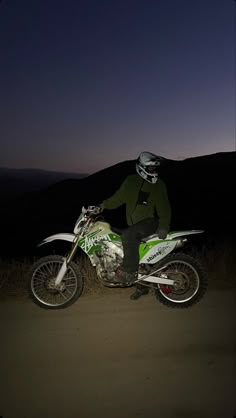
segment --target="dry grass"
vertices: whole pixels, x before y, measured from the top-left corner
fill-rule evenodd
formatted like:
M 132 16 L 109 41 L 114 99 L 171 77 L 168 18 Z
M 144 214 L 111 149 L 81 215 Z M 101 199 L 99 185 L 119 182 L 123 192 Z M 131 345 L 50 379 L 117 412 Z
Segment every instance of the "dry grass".
M 28 296 L 27 287 L 27 274 L 30 268 L 32 261 L 28 259 L 23 259 L 19 260 L 13 259 L 7 260 L 0 260 L 0 295 L 2 299 L 8 296 Z
M 226 245 L 222 243 L 222 245 L 214 246 L 210 248 L 202 248 L 201 252 L 195 253 L 195 254 L 204 264 L 209 275 L 210 286 L 218 288 L 229 288 L 236 287 L 236 279 L 235 275 L 236 265 L 235 248 Z M 2 300 L 10 297 L 19 297 L 28 298 L 28 289 L 29 271 L 33 263 L 37 259 L 16 259 L 0 260 L 0 299 Z M 84 290 L 83 294 L 100 293 L 106 291 L 97 278 L 95 269 L 91 265 L 88 258 L 82 257 L 80 263 L 82 274 L 86 277 Z
M 236 256 L 235 258 L 236 250 L 235 245 L 230 245 L 222 242 L 221 244 L 208 246 L 202 248 L 201 252 L 198 252 L 197 256 L 204 264 L 209 276 L 209 281 L 210 285 L 218 287 L 236 287 Z
M 28 283 L 30 279 L 30 270 L 33 263 L 37 260 L 36 258 L 32 259 L 25 258 L 23 259 L 16 259 L 0 260 L 0 299 L 5 299 L 9 297 L 28 297 Z M 80 261 L 81 273 L 86 277 L 84 290 L 83 294 L 93 293 L 97 293 L 102 291 L 103 287 L 97 278 L 95 270 L 91 265 L 88 258 L 83 257 Z

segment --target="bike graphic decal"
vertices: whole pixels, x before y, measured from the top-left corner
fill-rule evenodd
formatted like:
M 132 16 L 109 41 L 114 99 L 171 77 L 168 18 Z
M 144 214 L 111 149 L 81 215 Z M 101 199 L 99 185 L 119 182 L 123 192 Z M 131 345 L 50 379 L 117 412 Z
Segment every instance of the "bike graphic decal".
M 101 228 L 100 228 L 90 233 L 84 237 L 79 241 L 79 246 L 83 251 L 89 255 L 100 248 L 101 248 L 102 243 L 106 241 L 112 242 L 120 242 L 121 238 L 117 234 L 109 233 L 108 232 L 104 234 L 101 232 L 105 229 Z
M 145 242 L 147 243 L 141 243 L 139 247 L 139 253 L 140 259 L 144 257 L 150 250 L 152 248 L 155 246 L 156 246 L 162 241 L 158 240 L 154 240 L 156 241 Z
M 104 235 L 96 237 L 93 237 L 87 236 L 82 240 L 80 241 L 84 241 L 80 244 L 80 246 L 87 254 L 91 249 L 91 248 L 95 246 L 97 244 L 103 241 L 111 241 L 109 234 L 104 234 Z
M 173 241 L 167 241 L 169 242 L 163 241 L 158 241 L 160 242 L 155 241 L 154 243 L 149 243 L 154 245 L 144 244 L 146 245 L 144 246 L 148 245 L 147 246 L 146 250 L 142 252 L 142 247 L 140 250 L 140 262 L 143 263 L 147 263 L 154 264 L 173 250 L 177 242 Z

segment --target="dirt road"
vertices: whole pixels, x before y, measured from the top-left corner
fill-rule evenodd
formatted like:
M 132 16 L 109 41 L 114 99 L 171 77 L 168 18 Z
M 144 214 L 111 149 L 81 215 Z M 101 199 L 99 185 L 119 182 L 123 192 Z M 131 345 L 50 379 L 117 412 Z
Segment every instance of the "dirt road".
M 236 292 L 211 290 L 200 303 L 191 309 L 180 311 L 167 308 L 156 301 L 154 295 L 148 295 L 135 302 L 129 300 L 130 289 L 117 291 L 109 289 L 104 295 L 83 297 L 69 309 L 58 311 L 44 311 L 28 301 L 3 302 L 0 307 L 1 337 L 0 357 L 1 367 L 0 414 L 2 418 L 138 418 L 233 418 L 236 414 Z

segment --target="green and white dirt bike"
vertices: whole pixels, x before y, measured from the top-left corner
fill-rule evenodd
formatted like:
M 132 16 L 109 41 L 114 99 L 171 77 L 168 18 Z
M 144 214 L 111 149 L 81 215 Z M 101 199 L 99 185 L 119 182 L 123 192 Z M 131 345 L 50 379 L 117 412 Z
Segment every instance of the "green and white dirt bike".
M 36 304 L 45 309 L 61 309 L 73 304 L 81 295 L 83 290 L 85 277 L 79 263 L 75 262 L 75 255 L 79 248 L 86 254 L 96 271 L 97 277 L 104 286 L 113 287 L 122 286 L 113 281 L 117 268 L 121 265 L 123 258 L 123 251 L 121 237 L 112 227 L 99 216 L 100 208 L 91 205 L 87 209 L 83 207 L 80 215 L 75 224 L 74 233 L 62 233 L 50 236 L 45 239 L 38 245 L 42 245 L 57 240 L 69 241 L 72 245 L 70 250 L 66 256 L 52 255 L 41 258 L 33 265 L 30 274 L 29 289 L 31 297 Z M 168 306 L 180 308 L 192 306 L 202 298 L 207 288 L 207 276 L 200 262 L 194 257 L 179 250 L 187 241 L 186 236 L 203 232 L 199 230 L 191 230 L 187 231 L 170 232 L 164 240 L 160 240 L 156 234 L 147 237 L 141 241 L 139 249 L 140 256 L 138 277 L 135 283 L 152 288 L 159 301 Z

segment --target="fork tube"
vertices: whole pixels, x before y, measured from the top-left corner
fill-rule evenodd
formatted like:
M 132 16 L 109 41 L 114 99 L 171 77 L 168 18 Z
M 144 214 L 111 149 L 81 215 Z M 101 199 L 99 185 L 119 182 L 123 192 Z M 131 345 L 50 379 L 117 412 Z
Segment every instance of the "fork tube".
M 68 265 L 72 259 L 77 249 L 77 246 L 79 238 L 77 238 L 75 242 L 73 244 L 72 248 L 70 252 L 66 258 L 64 258 L 64 261 L 59 271 L 55 281 L 55 286 L 59 285 L 64 277 L 66 273 Z
M 66 258 L 67 263 L 68 265 L 74 256 L 78 246 L 78 242 L 81 237 L 78 237 L 74 243 L 73 244 L 72 248 L 70 252 Z
M 60 285 L 61 282 L 64 277 L 67 270 L 67 262 L 65 258 L 61 268 L 60 269 L 56 278 L 55 282 L 55 286 Z

